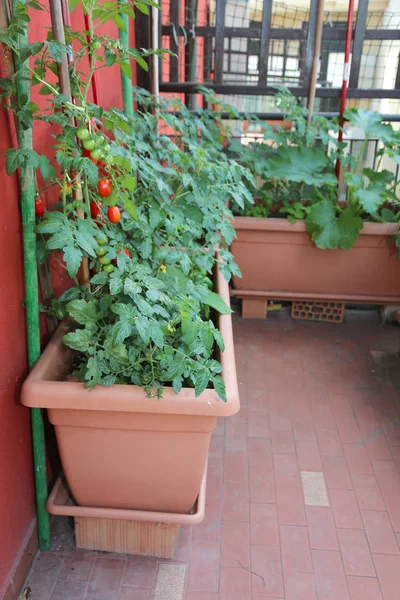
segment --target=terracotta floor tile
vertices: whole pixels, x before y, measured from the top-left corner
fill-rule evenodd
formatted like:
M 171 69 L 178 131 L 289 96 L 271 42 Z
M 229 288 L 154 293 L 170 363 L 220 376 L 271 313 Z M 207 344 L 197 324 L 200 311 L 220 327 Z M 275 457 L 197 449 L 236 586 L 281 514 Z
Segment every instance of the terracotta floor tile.
M 316 442 L 316 433 L 313 419 L 311 415 L 299 414 L 301 415 L 292 416 L 292 420 L 294 439 L 297 441 L 312 441 Z
M 224 455 L 224 467 L 223 478 L 225 482 L 237 482 L 248 481 L 249 476 L 248 471 L 248 457 L 247 450 L 232 450 L 226 449 Z
M 63 581 L 57 581 L 51 596 L 51 600 L 83 600 L 86 592 L 87 584 L 83 582 Z
M 333 413 L 336 418 L 341 417 L 353 417 L 354 415 L 353 409 L 349 401 L 347 396 L 343 394 L 329 394 L 329 397 L 332 410 Z
M 338 456 L 323 456 L 322 458 L 324 475 L 326 480 L 328 489 L 336 489 L 349 490 L 353 489 L 353 485 L 347 465 L 344 457 Z
M 225 567 L 238 567 L 241 565 L 246 568 L 250 569 L 250 527 L 249 523 L 241 522 L 224 522 L 222 526 L 221 560 L 221 565 Z
M 301 483 L 297 457 L 293 455 L 284 455 L 276 454 L 273 456 L 274 464 L 275 482 L 277 486 L 301 487 Z
M 337 532 L 346 575 L 352 575 L 366 577 L 375 577 L 375 570 L 373 565 L 372 558 L 365 532 L 363 531 L 351 529 L 339 529 Z
M 391 461 L 392 457 L 389 447 L 383 434 L 383 432 L 381 432 L 376 435 L 372 434 L 372 435 L 365 439 L 365 443 L 368 454 L 371 460 L 386 460 Z
M 350 600 L 346 579 L 344 572 L 340 553 L 338 552 L 323 550 L 312 550 L 312 555 L 318 598 L 318 600 Z
M 269 417 L 268 413 L 257 411 L 252 408 L 249 412 L 248 421 L 248 436 L 251 438 L 270 438 L 271 436 Z
M 153 600 L 154 596 L 154 590 L 151 588 L 142 588 L 134 587 L 122 586 L 120 590 L 120 594 L 119 595 L 118 600 Z
M 233 483 L 225 482 L 224 487 L 223 514 L 223 520 L 230 521 L 249 521 L 249 488 L 247 482 Z
M 400 588 L 399 584 L 400 562 L 400 556 L 380 554 L 373 554 L 373 558 L 379 582 L 383 595 L 384 600 L 400 600 Z
M 87 590 L 85 600 L 117 600 L 122 579 L 125 570 L 126 562 L 125 560 L 106 558 L 102 558 L 98 557 L 96 561 Z M 157 562 L 152 559 L 155 564 Z
M 205 541 L 220 542 L 221 537 L 222 515 L 222 510 L 221 506 L 211 505 L 207 505 L 207 497 L 206 500 L 206 508 L 204 520 L 197 526 L 193 527 L 192 534 L 192 541 Z
M 370 548 L 372 553 L 393 554 L 400 554 L 398 544 L 390 523 L 387 512 L 364 510 L 361 511 Z
M 138 556 L 132 556 L 127 559 L 127 564 L 123 579 L 123 585 L 143 587 L 150 587 L 154 584 L 157 567 L 157 559 Z
M 250 467 L 262 467 L 268 470 L 273 475 L 273 466 L 272 457 L 271 440 L 266 438 L 265 439 L 257 438 L 252 438 L 248 440 L 248 462 Z
M 324 429 L 318 429 L 317 432 L 318 443 L 320 451 L 321 456 L 342 456 L 343 453 L 340 440 L 338 434 L 336 430 Z
M 188 572 L 187 590 L 192 591 L 217 592 L 219 584 L 219 571 L 220 549 L 220 544 L 213 542 L 206 542 L 196 541 L 192 543 L 192 549 Z
M 252 568 L 252 592 L 254 596 L 266 596 L 283 597 L 282 566 L 280 552 L 280 548 L 275 546 L 252 546 L 251 552 Z
M 352 479 L 356 495 L 360 509 L 373 510 L 385 510 L 386 508 L 381 493 L 374 475 L 360 474 L 353 474 Z
M 31 600 L 48 600 L 50 597 L 57 579 L 58 575 L 63 559 L 62 555 L 51 552 L 43 552 L 37 556 L 32 568 L 29 578 L 29 586 L 32 589 Z
M 280 533 L 282 560 L 284 573 L 303 572 L 312 573 L 313 571 L 307 527 L 282 525 L 280 527 Z
M 377 579 L 373 578 L 359 577 L 347 577 L 348 587 L 349 587 L 350 595 L 351 600 L 383 600 L 379 584 Z
M 251 502 L 272 503 L 276 501 L 274 474 L 269 468 L 263 467 L 252 467 L 249 469 L 250 483 L 250 498 Z
M 317 600 L 315 579 L 313 575 L 309 573 L 304 573 L 294 572 L 288 573 L 284 572 L 285 600 Z
M 392 494 L 386 493 L 384 499 L 387 509 L 392 526 L 394 531 L 400 533 L 400 494 Z
M 277 508 L 275 504 L 257 503 L 251 503 L 250 508 L 251 538 L 252 545 L 279 545 L 279 532 L 278 525 Z
M 341 490 L 331 489 L 330 494 L 331 501 L 336 528 L 341 528 L 364 529 L 363 524 L 358 506 L 356 496 L 354 492 L 350 490 Z
M 306 525 L 304 505 L 303 490 L 300 488 L 277 486 L 276 490 L 277 496 L 278 518 L 280 524 L 297 525 Z
M 296 454 L 295 448 L 293 434 L 289 428 L 285 430 L 273 430 L 271 435 L 272 443 L 272 450 L 273 454 Z
M 241 568 L 235 568 L 221 567 L 220 572 L 220 579 L 219 600 L 251 600 L 251 574 L 247 571 Z
M 385 500 L 386 494 L 396 494 L 400 495 L 400 474 L 394 461 L 373 460 L 372 464 L 377 481 L 383 496 Z
M 300 471 L 323 471 L 322 463 L 317 442 L 314 440 L 297 440 L 296 443 L 296 450 L 298 461 Z
M 313 418 L 315 427 L 317 431 L 317 438 L 318 436 L 318 430 L 332 430 L 336 432 L 336 425 L 335 421 L 330 404 L 326 401 L 322 404 L 313 404 L 312 413 Z
M 66 555 L 62 563 L 58 576 L 58 580 L 67 580 L 79 582 L 85 582 L 89 581 L 96 557 L 96 554 L 92 552 L 80 551 L 69 551 Z
M 362 443 L 362 439 L 360 431 L 358 425 L 357 420 L 352 416 L 347 416 L 343 417 L 336 417 L 336 424 L 339 435 L 340 441 L 343 443 L 351 444 L 355 444 Z
M 338 550 L 339 548 L 334 521 L 331 508 L 327 507 L 311 506 L 306 506 L 306 511 L 310 542 L 311 549 L 334 550 Z
M 344 452 L 348 468 L 351 474 L 373 474 L 372 464 L 369 458 L 368 453 L 364 445 L 360 444 L 343 444 Z

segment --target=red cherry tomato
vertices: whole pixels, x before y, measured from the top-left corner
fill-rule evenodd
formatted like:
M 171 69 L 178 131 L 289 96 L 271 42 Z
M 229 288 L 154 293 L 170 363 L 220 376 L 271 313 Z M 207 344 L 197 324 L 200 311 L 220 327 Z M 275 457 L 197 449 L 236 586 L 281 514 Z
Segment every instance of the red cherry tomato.
M 102 205 L 101 201 L 97 203 L 93 201 L 91 201 L 90 204 L 90 209 L 91 217 L 95 219 L 97 218 L 101 211 Z
M 123 250 L 127 257 L 130 258 L 131 258 L 131 254 L 129 250 L 126 248 L 123 249 Z M 116 258 L 112 260 L 113 264 L 117 265 L 117 260 Z M 121 251 L 121 249 L 120 248 L 117 252 L 118 255 Z
M 45 211 L 45 208 L 42 200 L 41 199 L 37 199 L 34 204 L 35 210 L 35 215 L 38 217 L 42 217 Z
M 103 197 L 107 197 L 111 194 L 112 190 L 111 182 L 107 179 L 100 179 L 98 182 L 98 190 L 99 194 Z
M 90 152 L 92 151 L 85 149 L 87 148 L 83 148 L 83 156 L 89 158 L 90 158 Z
M 108 208 L 107 215 L 109 220 L 113 223 L 117 223 L 119 222 L 121 217 L 119 208 L 116 206 L 111 206 Z

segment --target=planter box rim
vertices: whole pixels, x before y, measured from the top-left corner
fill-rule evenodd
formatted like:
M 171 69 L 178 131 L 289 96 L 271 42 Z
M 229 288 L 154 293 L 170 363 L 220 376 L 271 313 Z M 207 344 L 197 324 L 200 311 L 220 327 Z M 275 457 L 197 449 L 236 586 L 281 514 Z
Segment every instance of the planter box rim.
M 233 341 L 232 319 L 230 315 L 218 315 L 219 329 L 225 342 L 225 351 L 221 353 L 222 377 L 226 386 L 227 402 L 223 402 L 213 389 L 207 389 L 196 399 L 193 388 L 183 388 L 179 394 L 175 393 L 172 387 L 164 387 L 163 398 L 148 398 L 143 388 L 135 385 L 117 384 L 109 387 L 98 386 L 93 390 L 86 389 L 83 383 L 53 380 L 48 375 L 49 369 L 53 368 L 57 352 L 63 344 L 62 339 L 68 328 L 67 323 L 61 323 L 32 371 L 23 384 L 21 395 L 21 404 L 33 408 L 45 408 L 52 409 L 121 412 L 133 412 L 178 415 L 193 415 L 225 417 L 236 414 L 240 408 Z M 217 271 L 217 290 L 229 307 L 230 305 L 229 286 L 218 269 Z
M 286 218 L 275 218 L 267 217 L 263 218 L 257 217 L 234 217 L 232 224 L 236 230 L 242 230 L 277 231 L 295 232 L 307 232 L 306 224 L 304 220 L 299 220 L 294 224 L 290 223 Z M 398 223 L 378 223 L 366 221 L 359 235 L 394 235 L 398 230 Z

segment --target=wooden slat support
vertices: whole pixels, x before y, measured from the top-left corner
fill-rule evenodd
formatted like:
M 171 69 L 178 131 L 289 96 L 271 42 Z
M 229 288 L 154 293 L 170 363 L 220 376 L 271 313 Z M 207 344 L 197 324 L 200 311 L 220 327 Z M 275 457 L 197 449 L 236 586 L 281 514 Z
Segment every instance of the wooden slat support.
M 216 9 L 215 45 L 214 75 L 214 83 L 222 83 L 223 79 L 224 55 L 225 22 L 225 14 L 226 0 L 217 0 Z
M 179 38 L 179 0 L 170 0 L 170 49 L 177 57 L 170 56 L 170 82 L 178 82 L 179 60 L 179 47 L 177 41 Z
M 262 86 L 267 84 L 269 49 L 269 45 L 271 37 L 272 2 L 272 0 L 264 0 L 263 5 L 263 9 L 261 27 L 260 49 L 259 60 L 259 74 L 258 85 Z
M 305 53 L 304 75 L 303 84 L 305 87 L 309 88 L 310 84 L 310 80 L 314 56 L 316 33 L 316 29 L 318 6 L 318 0 L 311 0 L 310 4 L 309 19 L 307 30 L 306 46 Z
M 368 12 L 368 8 L 369 0 L 359 0 L 352 48 L 351 66 L 349 82 L 349 87 L 357 88 L 358 84 L 359 76 L 361 64 L 361 60 L 363 51 L 363 45 L 365 37 Z
M 135 26 L 135 43 L 137 48 L 152 48 L 151 31 L 151 16 L 145 14 L 138 10 L 136 11 Z M 152 70 L 152 62 L 150 58 L 147 63 L 148 65 L 148 71 L 146 71 L 139 66 L 137 68 L 137 86 L 145 89 L 151 92 Z

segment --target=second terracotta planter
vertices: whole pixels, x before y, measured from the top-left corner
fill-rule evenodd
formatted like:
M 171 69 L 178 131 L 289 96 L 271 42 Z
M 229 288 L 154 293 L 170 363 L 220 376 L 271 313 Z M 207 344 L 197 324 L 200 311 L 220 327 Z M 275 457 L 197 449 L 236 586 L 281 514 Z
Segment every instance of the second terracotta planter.
M 65 476 L 75 501 L 82 506 L 143 510 L 170 513 L 189 513 L 198 496 L 207 461 L 211 433 L 215 427 L 217 417 L 226 417 L 237 413 L 240 407 L 236 374 L 231 315 L 220 315 L 217 321 L 226 347 L 220 358 L 223 368 L 222 376 L 225 382 L 228 402 L 222 402 L 214 390 L 207 390 L 196 399 L 193 389 L 185 388 L 178 394 L 166 386 L 162 399 L 148 398 L 143 388 L 128 385 L 98 386 L 92 391 L 85 389 L 82 383 L 65 381 L 65 375 L 71 363 L 72 353 L 61 341 L 67 329 L 65 324 L 61 325 L 23 386 L 22 401 L 26 406 L 46 408 L 55 429 Z M 217 273 L 217 290 L 229 306 L 229 288 L 222 275 Z
M 266 299 L 284 299 L 333 300 L 347 302 L 359 302 L 383 304 L 387 303 L 396 304 L 400 303 L 400 262 L 397 257 L 398 249 L 390 247 L 390 240 L 398 230 L 398 224 L 365 223 L 360 235 L 355 244 L 350 250 L 322 250 L 316 247 L 311 240 L 303 220 L 291 225 L 287 219 L 269 218 L 236 217 L 233 222 L 237 235 L 231 246 L 234 257 L 242 272 L 242 278 L 233 277 L 234 294 L 246 300 L 249 316 L 265 316 Z

